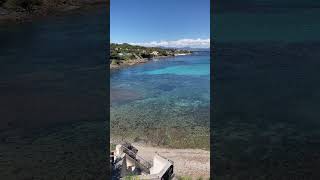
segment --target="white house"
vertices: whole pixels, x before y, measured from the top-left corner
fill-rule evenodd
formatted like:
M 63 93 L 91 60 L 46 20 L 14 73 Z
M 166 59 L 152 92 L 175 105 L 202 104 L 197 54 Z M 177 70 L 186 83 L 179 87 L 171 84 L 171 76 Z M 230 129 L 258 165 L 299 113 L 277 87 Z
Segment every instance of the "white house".
M 158 51 L 153 51 L 151 54 L 156 56 L 160 53 Z

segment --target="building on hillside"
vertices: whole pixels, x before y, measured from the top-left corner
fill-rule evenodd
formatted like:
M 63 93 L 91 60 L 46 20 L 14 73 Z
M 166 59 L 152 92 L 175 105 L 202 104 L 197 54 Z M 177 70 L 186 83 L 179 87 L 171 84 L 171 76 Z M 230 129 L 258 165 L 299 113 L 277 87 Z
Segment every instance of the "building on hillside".
M 153 51 L 153 52 L 149 54 L 156 56 L 160 53 L 157 51 Z

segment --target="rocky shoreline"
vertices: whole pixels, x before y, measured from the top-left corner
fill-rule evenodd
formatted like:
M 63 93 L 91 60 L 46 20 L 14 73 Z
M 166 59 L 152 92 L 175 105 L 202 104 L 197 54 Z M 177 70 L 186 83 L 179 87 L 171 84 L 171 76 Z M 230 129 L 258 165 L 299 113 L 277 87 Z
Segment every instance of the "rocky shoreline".
M 110 67 L 111 70 L 118 69 L 126 67 L 135 65 L 140 64 L 146 63 L 155 59 L 162 59 L 169 58 L 177 56 L 188 55 L 193 54 L 191 53 L 187 54 L 178 54 L 174 56 L 159 56 L 151 58 L 136 59 L 132 59 L 124 61 L 122 61 L 118 64 L 112 64 L 111 62 Z
M 121 63 L 117 64 L 112 64 L 111 62 L 110 66 L 110 69 L 117 69 L 130 66 L 138 64 L 146 63 L 151 60 L 148 59 L 146 58 L 142 59 L 133 59 L 125 61 L 121 61 Z
M 82 8 L 86 8 L 95 6 L 99 6 L 104 4 L 107 2 L 104 0 L 78 0 L 74 1 L 71 1 L 67 3 L 66 2 L 57 4 L 51 3 L 43 3 L 42 5 L 34 6 L 33 6 L 31 10 L 27 8 L 16 7 L 14 8 L 7 8 L 3 5 L 1 6 L 0 4 L 0 24 L 3 23 L 10 23 L 14 22 L 16 23 L 20 23 L 28 21 L 32 21 L 33 19 L 42 17 L 50 15 L 56 15 L 61 13 L 65 13 L 70 11 Z
M 192 51 L 181 49 L 174 48 L 156 47 L 147 47 L 129 44 L 127 43 L 123 43 L 119 44 L 115 43 L 111 43 L 110 48 L 110 54 L 109 58 L 110 62 L 110 69 L 118 69 L 118 68 L 130 66 L 138 64 L 145 63 L 154 59 L 165 58 L 179 56 L 192 54 Z

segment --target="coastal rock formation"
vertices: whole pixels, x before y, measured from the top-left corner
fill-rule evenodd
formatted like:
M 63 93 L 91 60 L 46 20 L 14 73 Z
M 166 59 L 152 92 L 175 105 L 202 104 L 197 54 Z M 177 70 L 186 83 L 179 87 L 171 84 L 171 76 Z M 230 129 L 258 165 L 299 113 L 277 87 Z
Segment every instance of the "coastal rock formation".
M 132 45 L 126 43 L 120 44 L 111 43 L 110 56 L 109 58 L 110 62 L 110 68 L 113 69 L 118 68 L 122 66 L 128 66 L 136 64 L 144 63 L 148 61 L 153 58 L 169 57 L 183 55 L 191 54 L 191 51 L 187 50 L 169 48 L 151 47 L 147 47 Z

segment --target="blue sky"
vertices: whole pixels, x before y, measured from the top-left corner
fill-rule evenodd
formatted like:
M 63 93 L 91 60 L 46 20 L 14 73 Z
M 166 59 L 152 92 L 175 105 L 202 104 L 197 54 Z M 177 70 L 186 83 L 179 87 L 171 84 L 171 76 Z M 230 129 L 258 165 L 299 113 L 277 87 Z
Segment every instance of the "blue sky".
M 182 46 L 185 44 L 189 46 L 207 46 L 210 33 L 210 0 L 111 0 L 110 5 L 110 14 L 111 42 L 121 43 L 126 42 L 149 46 L 155 45 L 172 46 Z

